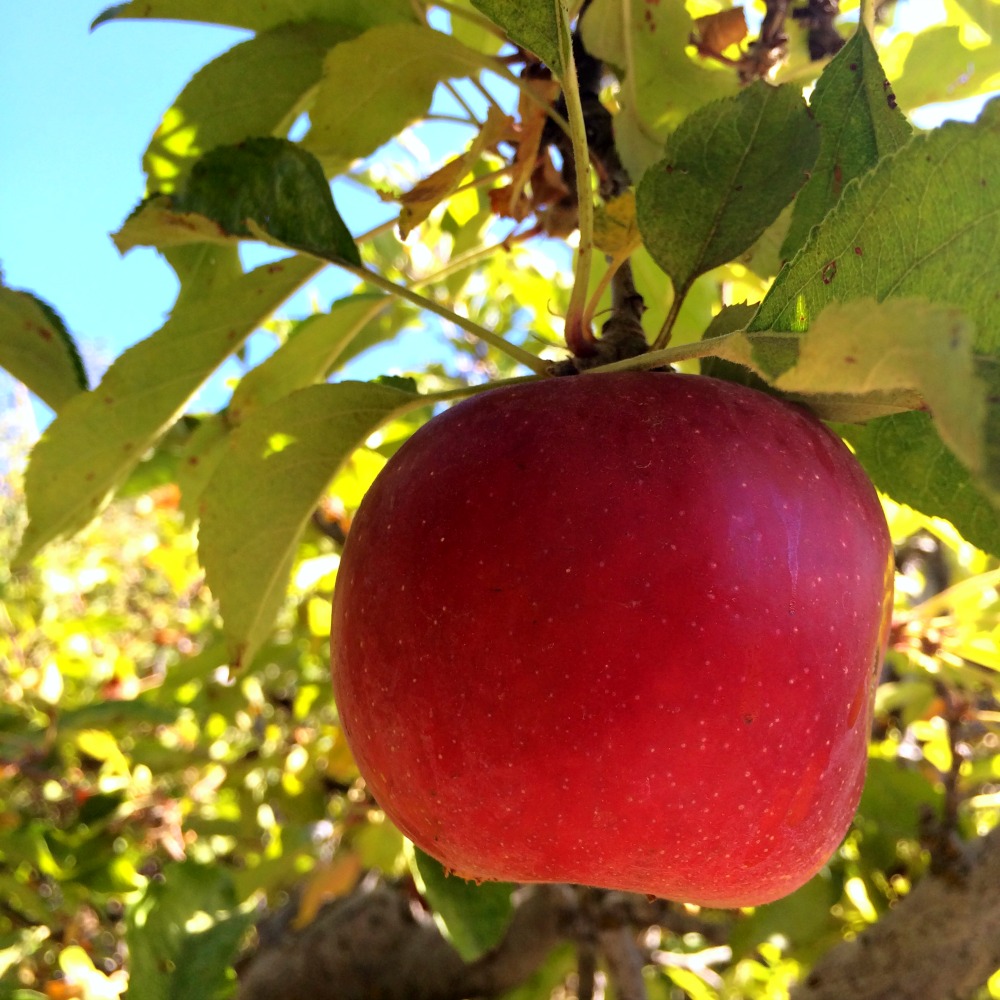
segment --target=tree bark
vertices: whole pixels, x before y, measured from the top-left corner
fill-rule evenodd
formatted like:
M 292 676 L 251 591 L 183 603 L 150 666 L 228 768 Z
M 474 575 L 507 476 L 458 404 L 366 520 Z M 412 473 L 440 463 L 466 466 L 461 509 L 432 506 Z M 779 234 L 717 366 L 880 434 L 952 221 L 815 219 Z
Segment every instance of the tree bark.
M 802 984 L 791 992 L 792 1000 L 928 1000 L 967 1000 L 1000 966 L 1000 828 L 967 846 L 965 865 L 925 877 L 896 907 L 852 941 L 835 946 L 820 959 Z
M 240 1000 L 460 1000 L 495 997 L 527 981 L 559 943 L 589 941 L 596 949 L 620 997 L 644 999 L 642 969 L 645 959 L 636 943 L 635 931 L 656 924 L 679 936 L 695 930 L 713 944 L 725 941 L 727 923 L 709 923 L 668 902 L 608 891 L 584 898 L 576 888 L 560 884 L 525 887 L 505 937 L 497 947 L 472 962 L 465 962 L 406 891 L 383 883 L 365 884 L 360 890 L 329 904 L 302 930 L 291 930 L 292 905 L 286 919 L 260 928 L 261 947 L 240 971 Z M 1000 966 L 1000 829 L 966 845 L 954 863 L 928 875 L 885 916 L 852 941 L 839 944 L 820 958 L 805 980 L 793 989 L 790 1000 L 967 1000 Z
M 403 1000 L 462 1000 L 469 997 L 493 997 L 523 983 L 544 961 L 559 941 L 564 940 L 575 904 L 573 890 L 566 886 L 533 886 L 515 912 L 503 941 L 495 949 L 467 964 L 439 931 L 433 920 L 399 890 L 379 882 L 327 905 L 307 927 L 295 932 L 286 920 L 276 931 L 262 934 L 262 947 L 240 972 L 239 1000 Z

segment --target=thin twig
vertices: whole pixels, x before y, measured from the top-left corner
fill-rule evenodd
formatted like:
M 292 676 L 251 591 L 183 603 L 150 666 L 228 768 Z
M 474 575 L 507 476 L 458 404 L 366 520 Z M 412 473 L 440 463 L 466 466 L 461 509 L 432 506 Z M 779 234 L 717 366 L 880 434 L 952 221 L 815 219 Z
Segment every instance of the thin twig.
M 398 284 L 372 270 L 342 258 L 331 256 L 329 261 L 354 274 L 366 282 L 391 294 L 411 302 L 420 308 L 432 312 L 506 354 L 538 375 L 545 375 L 549 369 L 547 363 L 482 326 L 406 286 Z
M 654 350 L 659 350 L 667 347 L 671 338 L 673 329 L 687 294 L 691 286 L 689 282 L 686 286 L 675 287 L 673 299 L 663 324 L 653 344 Z
M 609 977 L 614 985 L 616 1000 L 649 1000 L 643 973 L 643 957 L 635 938 L 633 930 L 627 926 L 604 930 L 599 936 L 601 950 L 607 964 Z
M 584 356 L 593 353 L 595 338 L 586 315 L 586 301 L 593 250 L 593 200 L 591 192 L 591 168 L 586 129 L 574 55 L 569 14 L 565 0 L 553 0 L 556 6 L 559 31 L 559 46 L 563 69 L 561 81 L 569 126 L 575 169 L 579 239 L 572 291 L 566 319 L 566 343 L 575 356 Z
M 474 124 L 477 129 L 481 129 L 483 124 L 471 107 L 451 81 L 445 81 L 445 88 L 448 92 L 466 113 L 470 123 Z

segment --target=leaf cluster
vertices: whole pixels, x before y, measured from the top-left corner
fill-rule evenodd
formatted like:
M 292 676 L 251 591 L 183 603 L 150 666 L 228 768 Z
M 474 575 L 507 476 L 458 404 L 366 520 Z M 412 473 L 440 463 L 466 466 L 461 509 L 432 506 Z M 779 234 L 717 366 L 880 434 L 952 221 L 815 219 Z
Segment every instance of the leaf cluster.
M 762 42 L 710 44 L 701 6 L 593 0 L 582 7 L 503 0 L 360 4 L 346 0 L 213 3 L 211 19 L 252 33 L 197 72 L 165 112 L 142 159 L 148 189 L 114 236 L 120 251 L 154 245 L 179 279 L 179 296 L 164 324 L 117 358 L 97 385 L 88 386 L 71 332 L 53 308 L 29 292 L 0 286 L 0 363 L 56 413 L 32 451 L 23 485 L 13 471 L 4 477 L 0 575 L 0 674 L 9 697 L 0 711 L 0 997 L 77 982 L 87 998 L 120 995 L 155 998 L 235 995 L 234 964 L 251 942 L 256 909 L 272 903 L 293 930 L 309 926 L 330 899 L 354 899 L 374 874 L 417 898 L 465 962 L 503 941 L 519 904 L 511 886 L 468 886 L 411 848 L 366 795 L 339 727 L 327 673 L 330 597 L 343 539 L 366 488 L 399 445 L 440 407 L 509 379 L 547 377 L 592 321 L 630 309 L 644 348 L 606 367 L 677 367 L 750 384 L 808 406 L 848 440 L 883 495 L 898 548 L 901 586 L 890 654 L 879 691 L 869 781 L 855 827 L 826 870 L 789 898 L 745 914 L 695 914 L 667 905 L 637 945 L 650 997 L 777 996 L 835 942 L 879 921 L 946 852 L 950 838 L 980 835 L 999 820 L 1000 664 L 996 556 L 1000 554 L 1000 302 L 992 275 L 1000 236 L 1000 102 L 987 103 L 976 121 L 917 131 L 911 112 L 944 96 L 986 94 L 995 83 L 995 3 L 948 3 L 945 23 L 892 41 L 843 23 L 840 51 L 819 65 L 790 23 L 784 56 L 765 66 Z M 512 997 L 545 996 L 584 969 L 589 938 L 577 927 Z M 108 9 L 95 20 L 206 19 L 206 5 L 189 0 L 133 0 Z M 232 358 L 243 359 L 230 393 L 205 412 L 191 408 L 201 388 Z M 571 93 L 575 51 L 602 61 L 601 92 Z M 336 267 L 343 291 L 303 307 L 300 293 Z

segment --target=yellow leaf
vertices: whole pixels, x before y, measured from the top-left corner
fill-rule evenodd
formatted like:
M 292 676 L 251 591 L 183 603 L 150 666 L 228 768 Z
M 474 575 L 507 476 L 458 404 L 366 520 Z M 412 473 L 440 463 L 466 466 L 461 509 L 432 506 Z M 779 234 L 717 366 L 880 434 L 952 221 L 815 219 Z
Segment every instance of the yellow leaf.
M 77 745 L 81 752 L 95 759 L 104 762 L 109 773 L 128 774 L 128 762 L 119 748 L 117 740 L 109 733 L 101 730 L 91 729 L 82 731 L 77 736 Z
M 542 135 L 547 121 L 546 107 L 551 107 L 558 96 L 561 88 L 559 81 L 547 76 L 532 76 L 528 74 L 523 77 L 526 90 L 520 93 L 518 108 L 519 123 L 516 127 L 516 150 L 509 193 L 509 201 L 504 214 L 516 218 L 517 204 L 522 196 L 522 192 L 533 176 L 539 161 Z M 534 100 L 528 97 L 528 91 L 534 95 Z
M 411 190 L 402 194 L 399 199 L 402 204 L 398 225 L 401 239 L 405 239 L 414 228 L 425 220 L 437 205 L 452 195 L 483 152 L 495 146 L 509 129 L 509 118 L 496 109 L 491 107 L 486 122 L 467 151 L 449 161 L 436 171 L 416 184 Z
M 342 783 L 352 782 L 358 775 L 358 769 L 342 731 L 338 729 L 334 737 L 333 744 L 325 756 L 326 761 L 325 772 L 332 780 Z
M 361 860 L 357 854 L 345 854 L 328 863 L 318 865 L 307 882 L 301 898 L 298 910 L 292 925 L 295 930 L 300 930 L 312 922 L 323 905 L 330 900 L 347 894 L 355 887 L 362 870 Z
M 635 194 L 633 190 L 629 190 L 601 207 L 596 208 L 594 223 L 594 245 L 603 252 L 615 258 L 627 256 L 641 245 L 641 238 L 636 221 Z
M 195 242 L 209 242 L 227 245 L 234 242 L 235 237 L 225 233 L 217 223 L 197 213 L 177 212 L 170 207 L 172 203 L 170 197 L 157 195 L 147 201 L 127 219 L 120 230 L 112 235 L 112 239 L 120 253 L 154 242 L 160 248 L 185 245 Z

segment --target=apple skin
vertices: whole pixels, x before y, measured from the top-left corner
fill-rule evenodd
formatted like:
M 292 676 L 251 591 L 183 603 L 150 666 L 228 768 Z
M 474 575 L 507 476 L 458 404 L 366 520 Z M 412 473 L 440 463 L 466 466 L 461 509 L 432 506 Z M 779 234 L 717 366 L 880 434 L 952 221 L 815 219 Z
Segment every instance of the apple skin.
M 884 515 L 872 484 L 844 444 L 804 410 L 744 387 L 702 376 L 629 372 L 556 378 L 486 391 L 431 419 L 393 456 L 367 494 L 350 529 L 335 589 L 332 636 L 333 688 L 346 737 L 373 797 L 406 836 L 457 875 L 480 880 L 583 883 L 720 907 L 756 905 L 788 894 L 815 874 L 836 850 L 853 817 L 863 785 L 874 691 L 886 643 L 892 602 L 893 554 Z

